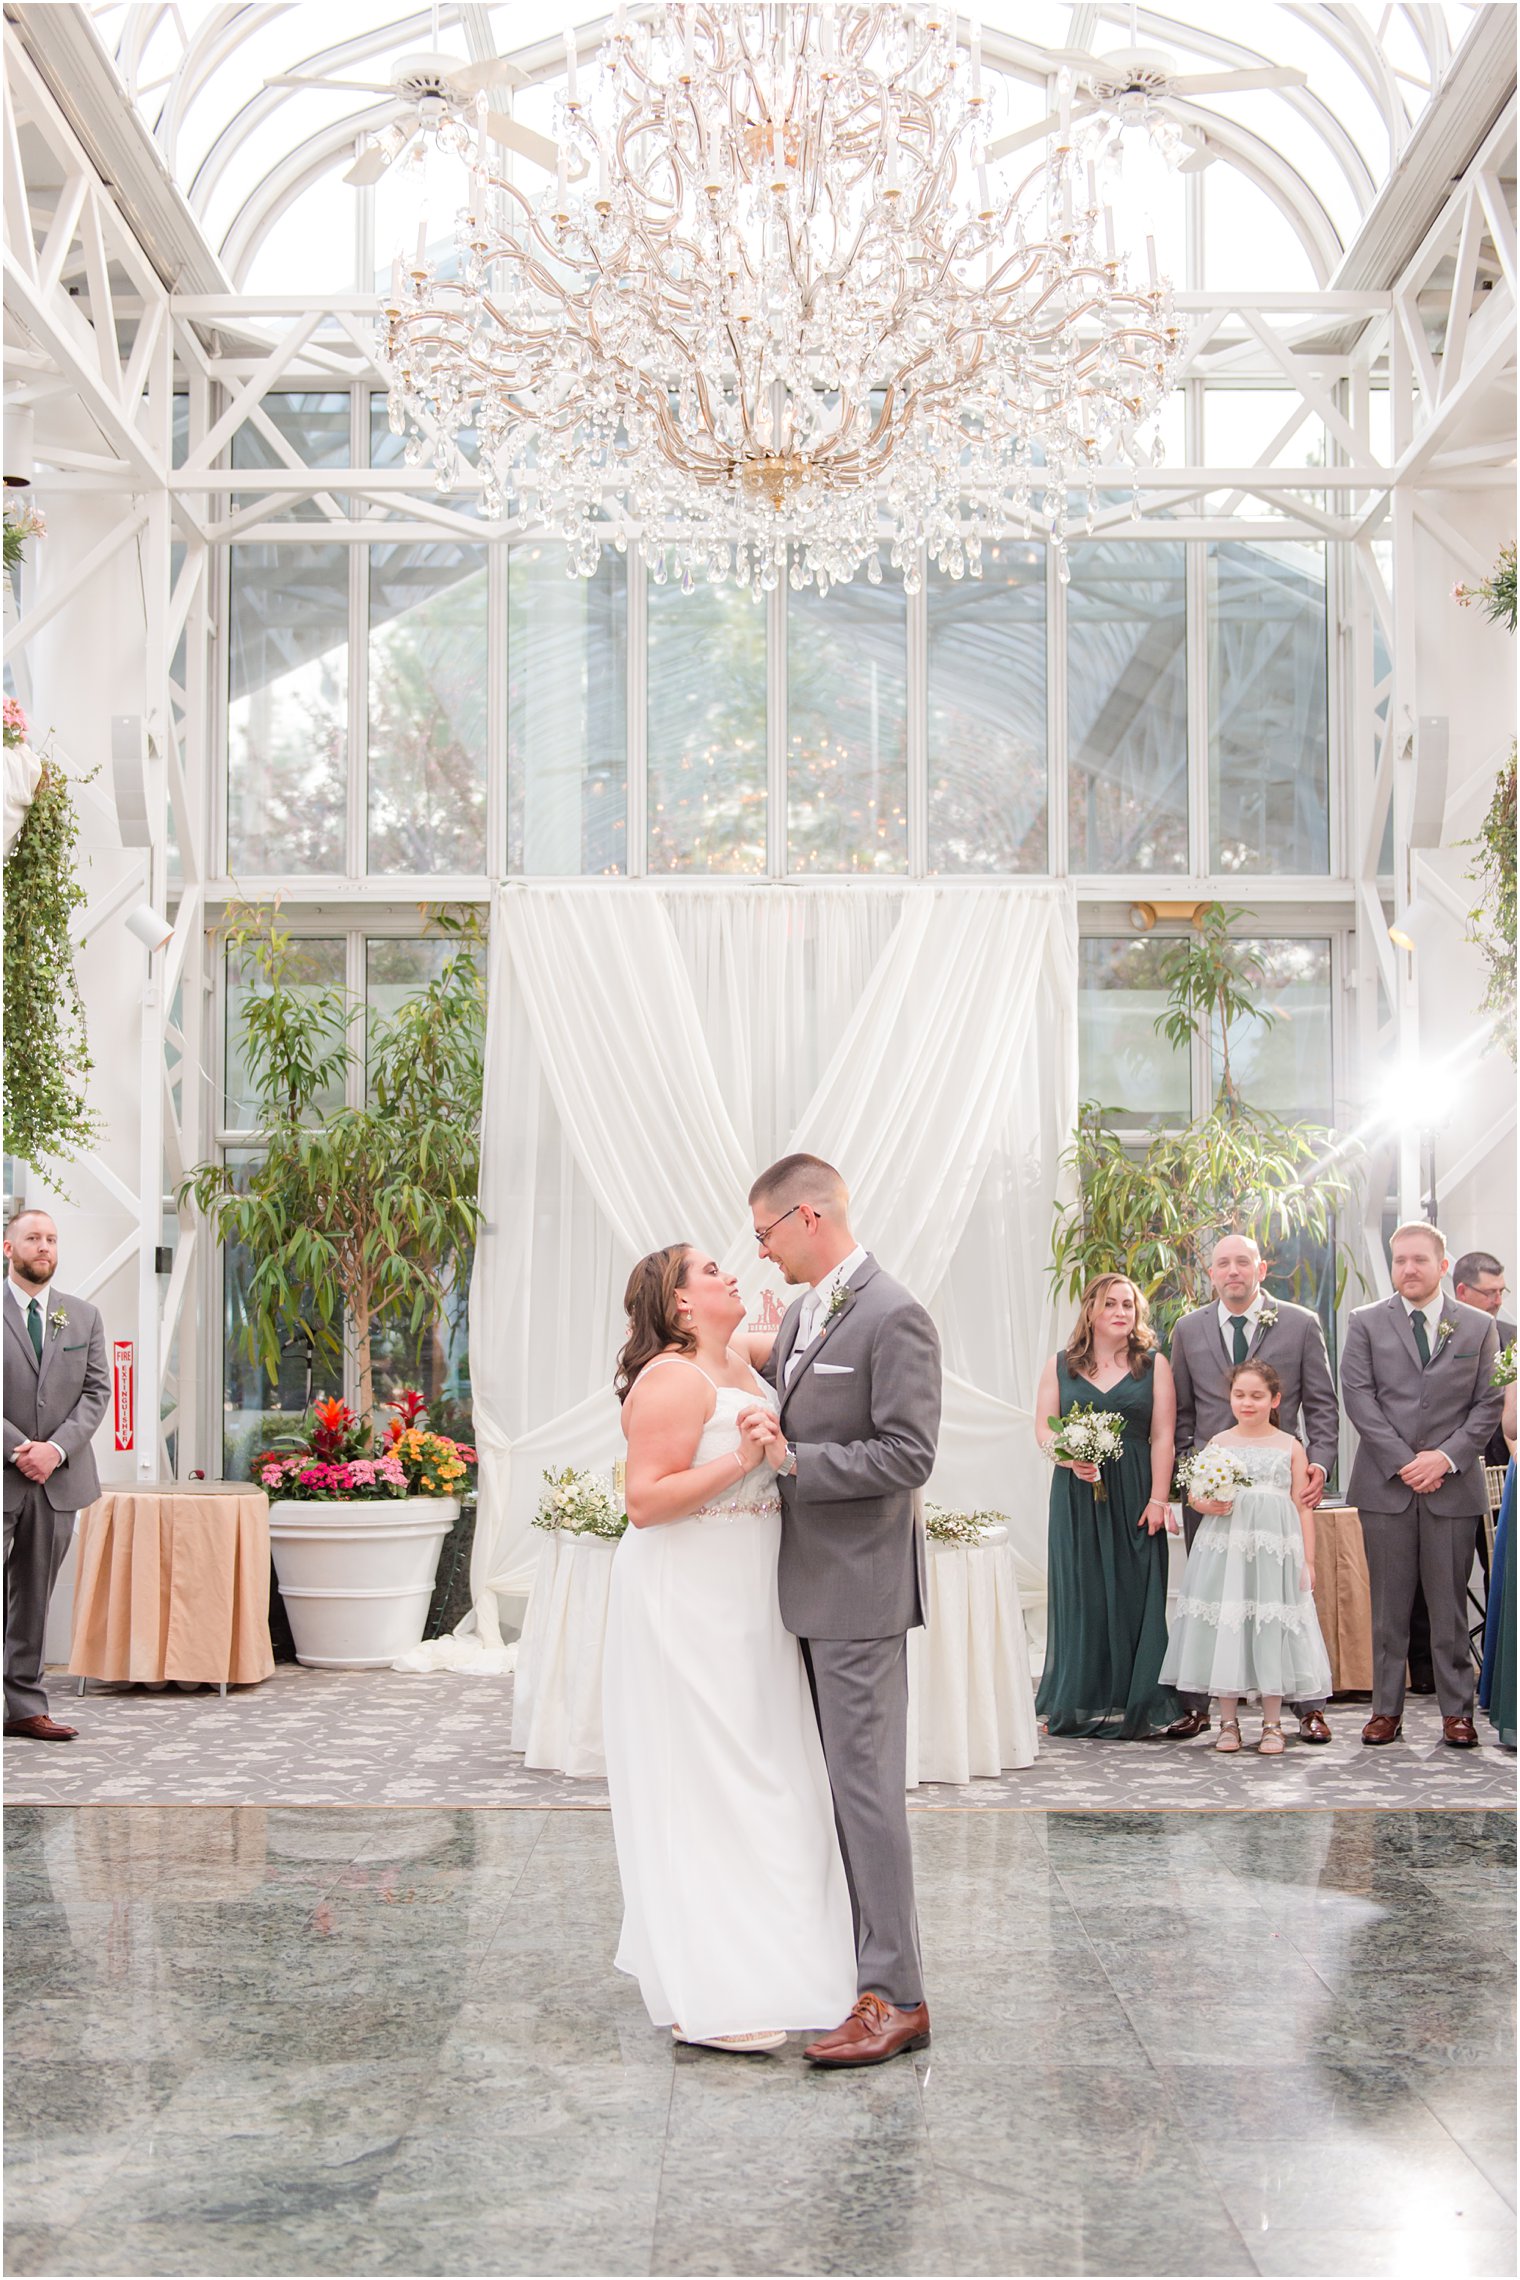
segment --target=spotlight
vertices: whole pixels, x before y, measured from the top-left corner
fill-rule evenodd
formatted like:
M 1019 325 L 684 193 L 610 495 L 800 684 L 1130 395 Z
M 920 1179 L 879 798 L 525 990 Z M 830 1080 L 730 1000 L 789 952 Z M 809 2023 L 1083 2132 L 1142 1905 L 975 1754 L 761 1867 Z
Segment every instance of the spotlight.
M 1145 932 L 1154 928 L 1157 914 L 1154 905 L 1146 902 L 1136 902 L 1129 907 L 1129 925 L 1135 932 Z
M 173 925 L 148 903 L 142 903 L 128 912 L 124 922 L 128 930 L 145 945 L 150 953 L 162 950 L 173 937 Z
M 1400 949 L 1409 953 L 1415 953 L 1428 932 L 1429 922 L 1433 915 L 1433 907 L 1429 899 L 1421 895 L 1415 895 L 1402 916 L 1391 921 L 1388 926 L 1388 938 Z

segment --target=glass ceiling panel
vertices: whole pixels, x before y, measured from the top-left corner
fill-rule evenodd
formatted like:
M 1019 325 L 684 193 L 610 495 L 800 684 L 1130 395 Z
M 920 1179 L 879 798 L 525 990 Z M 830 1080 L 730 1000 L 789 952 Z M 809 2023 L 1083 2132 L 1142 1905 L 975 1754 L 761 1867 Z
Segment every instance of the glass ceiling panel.
M 561 64 L 555 47 L 570 24 L 593 46 L 611 11 L 576 0 L 508 0 L 502 5 L 399 9 L 380 0 L 296 0 L 290 5 L 221 5 L 195 0 L 163 7 L 97 0 L 89 12 L 128 92 L 235 283 L 264 291 L 344 290 L 356 284 L 359 196 L 341 183 L 361 141 L 398 114 L 393 98 L 354 89 L 271 86 L 282 74 L 387 82 L 398 57 L 434 46 L 473 62 L 499 52 L 515 59 L 536 84 L 519 91 L 514 106 L 520 119 L 550 132 Z M 1177 115 L 1206 131 L 1212 121 L 1227 148 L 1208 170 L 1211 178 L 1262 155 L 1279 205 L 1294 208 L 1299 240 L 1318 243 L 1322 268 L 1349 242 L 1475 14 L 1475 0 L 1421 6 L 1240 4 L 1240 0 L 1175 0 L 1167 10 L 1056 0 L 980 0 L 985 49 L 1007 127 L 1032 124 L 1044 114 L 1057 64 L 1050 52 L 1074 45 L 1103 57 L 1137 46 L 1159 53 L 1180 75 L 1281 63 L 1307 72 L 1307 87 L 1186 97 Z M 390 250 L 376 231 L 377 267 Z

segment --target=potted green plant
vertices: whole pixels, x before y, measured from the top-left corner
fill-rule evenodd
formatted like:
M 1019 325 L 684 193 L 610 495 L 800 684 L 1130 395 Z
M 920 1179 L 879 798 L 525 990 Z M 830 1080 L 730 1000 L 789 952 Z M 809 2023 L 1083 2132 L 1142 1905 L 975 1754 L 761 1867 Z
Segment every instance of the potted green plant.
M 325 1359 L 353 1356 L 361 1422 L 375 1415 L 371 1333 L 385 1322 L 404 1324 L 411 1337 L 440 1319 L 456 1264 L 468 1256 L 479 1224 L 478 1185 L 485 1007 L 476 922 L 437 915 L 432 923 L 458 942 L 436 978 L 370 1027 L 365 1106 L 324 1109 L 358 1059 L 343 992 L 304 987 L 297 946 L 270 914 L 247 912 L 236 915 L 228 939 L 246 958 L 252 981 L 245 1012 L 244 1058 L 257 1108 L 259 1159 L 249 1168 L 203 1163 L 182 1183 L 221 1241 L 244 1244 L 254 1262 L 247 1300 L 246 1344 L 276 1381 L 282 1346 L 298 1328 Z
M 54 757 L 31 748 L 26 714 L 15 698 L 4 698 L 5 806 L 3 1025 L 5 1037 L 3 1115 L 5 1150 L 41 1172 L 48 1162 L 75 1158 L 95 1144 L 99 1121 L 87 1100 L 92 1063 L 75 963 L 72 922 L 87 898 L 73 863 L 78 827 L 68 779 Z M 7 569 L 12 524 L 7 521 Z
M 1502 767 L 1476 843 L 1479 852 L 1468 874 L 1481 898 L 1470 914 L 1469 937 L 1484 956 L 1490 974 L 1481 1010 L 1493 1018 L 1493 1035 L 1515 1061 L 1517 1054 L 1516 1023 L 1517 868 L 1517 751 L 1514 742 Z M 1513 541 L 1502 550 L 1491 576 L 1471 586 L 1455 586 L 1454 597 L 1462 606 L 1480 605 L 1489 619 L 1515 633 L 1517 626 L 1517 549 Z
M 1207 1261 L 1214 1242 L 1223 1232 L 1249 1233 L 1267 1255 L 1297 1243 L 1329 1241 L 1339 1212 L 1354 1196 L 1361 1151 L 1325 1127 L 1280 1119 L 1244 1101 L 1235 1079 L 1230 1052 L 1230 1027 L 1248 1020 L 1267 1025 L 1275 1017 L 1258 1003 L 1250 959 L 1230 933 L 1242 912 L 1211 903 L 1199 912 L 1196 930 L 1170 954 L 1168 1004 L 1153 1026 L 1179 1048 L 1201 1035 L 1220 1078 L 1208 1113 L 1157 1135 L 1138 1151 L 1111 1127 L 1099 1103 L 1082 1104 L 1075 1142 L 1066 1159 L 1075 1173 L 1077 1196 L 1058 1213 L 1052 1240 L 1052 1279 L 1074 1299 L 1094 1274 L 1121 1270 L 1146 1293 L 1159 1335 L 1165 1340 L 1178 1317 L 1208 1299 Z M 1337 1266 L 1337 1298 L 1346 1278 L 1343 1260 Z
M 385 1439 L 377 1445 L 371 1428 L 339 1399 L 316 1402 L 300 1439 L 267 1452 L 255 1463 L 255 1476 L 270 1494 L 271 1552 L 299 1661 L 321 1668 L 384 1668 L 421 1641 L 441 1548 L 459 1512 L 459 1497 L 476 1451 L 427 1429 L 421 1395 L 404 1392 Z

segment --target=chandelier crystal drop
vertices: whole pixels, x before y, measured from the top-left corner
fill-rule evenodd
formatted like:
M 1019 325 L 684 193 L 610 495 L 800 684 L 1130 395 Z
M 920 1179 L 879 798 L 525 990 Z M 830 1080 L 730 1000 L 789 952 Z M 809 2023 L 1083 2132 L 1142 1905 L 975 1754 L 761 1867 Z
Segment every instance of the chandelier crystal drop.
M 488 137 L 484 104 L 442 130 L 469 176 L 451 258 L 396 261 L 381 342 L 392 385 L 391 420 L 415 465 L 431 456 L 444 489 L 458 479 L 460 433 L 473 428 L 486 513 L 560 535 L 575 573 L 593 574 L 604 544 L 635 545 L 659 579 L 738 581 L 756 591 L 882 577 L 883 552 L 914 592 L 927 555 L 954 576 L 979 574 L 982 543 L 1011 529 L 1050 535 L 1063 560 L 1070 492 L 1081 493 L 1090 525 L 1100 489 L 1125 488 L 1161 451 L 1144 432 L 1173 384 L 1182 340 L 1152 251 L 1145 283 L 1132 282 L 1091 164 L 1064 125 L 1016 187 L 992 181 L 979 40 L 958 46 L 950 13 L 921 5 L 736 5 L 714 0 L 630 18 L 621 6 L 593 69 L 568 64 L 556 178 L 535 195 Z

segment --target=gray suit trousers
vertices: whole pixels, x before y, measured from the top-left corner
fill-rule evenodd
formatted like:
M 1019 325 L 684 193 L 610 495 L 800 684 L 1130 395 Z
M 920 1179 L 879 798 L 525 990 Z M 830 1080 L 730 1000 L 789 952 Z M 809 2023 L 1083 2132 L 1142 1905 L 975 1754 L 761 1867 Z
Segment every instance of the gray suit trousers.
M 1183 1510 L 1184 1531 L 1186 1547 L 1190 1552 L 1203 1516 L 1193 1511 L 1190 1506 L 1184 1505 Z M 1327 1697 L 1292 1698 L 1290 1707 L 1301 1717 L 1312 1711 L 1323 1711 L 1326 1706 Z M 1208 1711 L 1209 1698 L 1181 1691 L 1179 1697 L 1187 1710 Z
M 802 1645 L 834 1800 L 836 1822 L 854 1916 L 860 1993 L 873 1991 L 900 2008 L 913 2008 L 924 1999 L 906 1802 L 907 1640 L 902 1634 L 880 1639 L 803 1639 Z
M 1425 1498 L 1416 1496 L 1411 1510 L 1390 1515 L 1363 1510 L 1360 1515 L 1370 1579 L 1374 1660 L 1372 1713 L 1398 1719 L 1403 1711 L 1411 1618 L 1417 1582 L 1422 1586 L 1429 1616 L 1432 1668 L 1441 1716 L 1472 1716 L 1476 1679 L 1468 1631 L 1467 1587 L 1475 1552 L 1477 1519 L 1432 1513 Z
M 21 1507 L 4 1513 L 5 1602 L 4 1663 L 4 1703 L 7 1722 L 48 1713 L 48 1700 L 42 1683 L 45 1631 L 49 1600 L 72 1535 L 75 1513 L 53 1511 L 43 1486 L 28 1482 Z

